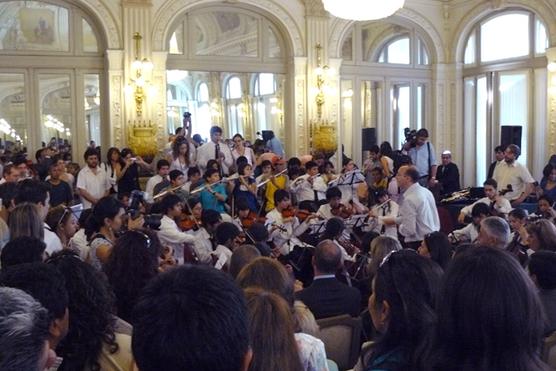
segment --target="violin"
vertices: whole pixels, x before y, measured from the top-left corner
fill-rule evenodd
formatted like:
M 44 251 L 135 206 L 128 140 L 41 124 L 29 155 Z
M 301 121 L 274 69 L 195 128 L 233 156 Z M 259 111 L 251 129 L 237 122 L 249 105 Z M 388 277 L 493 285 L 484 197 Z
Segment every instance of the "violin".
M 283 210 L 282 211 L 282 217 L 285 218 L 297 217 L 301 222 L 305 221 L 309 216 L 313 214 L 313 213 L 308 210 L 301 209 L 297 209 L 292 207 L 289 207 Z
M 340 203 L 336 206 L 337 207 L 331 208 L 331 213 L 336 217 L 338 217 L 342 219 L 346 219 L 352 216 L 353 214 L 353 209 L 344 205 Z
M 258 216 L 256 212 L 252 211 L 250 211 L 248 215 L 245 217 L 240 217 L 240 222 L 243 228 L 246 229 L 250 228 L 254 223 L 260 223 L 264 225 L 266 220 L 266 218 L 261 216 Z
M 199 230 L 200 226 L 200 221 L 196 220 L 193 216 L 185 215 L 181 221 L 178 224 L 182 231 L 191 231 L 189 230 L 195 231 Z

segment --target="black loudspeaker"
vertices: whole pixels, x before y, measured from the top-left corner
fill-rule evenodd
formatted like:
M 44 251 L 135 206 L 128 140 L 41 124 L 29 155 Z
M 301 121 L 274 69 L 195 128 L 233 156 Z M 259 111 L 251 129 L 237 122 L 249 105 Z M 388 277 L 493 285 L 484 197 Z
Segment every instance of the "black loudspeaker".
M 522 128 L 521 126 L 501 126 L 501 145 L 506 146 L 510 144 L 515 144 L 521 148 Z
M 377 144 L 376 132 L 376 128 L 363 128 L 362 131 L 362 151 L 366 151 L 370 150 L 372 146 Z

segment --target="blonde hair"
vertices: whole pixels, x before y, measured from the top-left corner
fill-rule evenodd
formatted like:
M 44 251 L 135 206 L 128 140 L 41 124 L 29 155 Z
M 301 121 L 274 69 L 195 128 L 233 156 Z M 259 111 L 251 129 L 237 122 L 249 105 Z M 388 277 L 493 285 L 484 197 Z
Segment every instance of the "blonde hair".
M 41 218 L 38 205 L 26 202 L 17 205 L 12 212 L 10 212 L 8 219 L 8 223 L 10 235 L 10 240 L 24 236 L 37 238 L 44 242 L 44 229 L 43 222 Z

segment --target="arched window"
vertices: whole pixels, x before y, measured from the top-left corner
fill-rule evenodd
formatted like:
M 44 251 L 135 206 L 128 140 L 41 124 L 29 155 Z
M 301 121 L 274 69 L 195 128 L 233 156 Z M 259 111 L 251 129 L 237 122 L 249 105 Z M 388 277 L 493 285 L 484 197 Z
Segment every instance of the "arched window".
M 211 115 L 210 100 L 208 86 L 204 81 L 198 85 L 197 92 L 197 112 L 198 118 L 197 120 L 199 129 L 198 130 L 199 134 L 205 139 L 208 139 L 210 136 L 210 128 L 212 125 Z
M 378 58 L 378 63 L 401 64 L 407 65 L 414 63 L 417 65 L 429 65 L 429 56 L 424 42 L 419 37 L 411 37 L 411 35 L 403 35 L 401 36 L 397 36 L 391 39 L 383 46 Z M 412 54 L 412 46 L 413 42 L 416 46 Z
M 260 73 L 255 76 L 253 109 L 255 118 L 256 129 L 258 132 L 269 129 L 274 125 L 278 124 L 281 116 L 281 110 L 279 100 L 276 94 L 277 90 L 277 82 L 274 74 L 266 73 Z
M 516 142 L 521 148 L 521 155 L 518 161 L 528 166 L 535 173 L 540 170 L 544 159 L 535 158 L 535 153 L 544 153 L 544 141 L 542 136 L 546 129 L 545 115 L 538 110 L 537 106 L 546 102 L 546 65 L 545 50 L 548 46 L 546 27 L 537 15 L 529 11 L 517 9 L 494 13 L 477 24 L 468 35 L 463 57 L 464 67 L 464 124 L 469 144 L 464 147 L 476 149 L 466 153 L 475 155 L 465 160 L 477 163 L 475 174 L 466 174 L 466 183 L 482 184 L 486 178 L 488 166 L 493 160 L 493 149 L 502 142 L 502 132 L 521 131 L 521 140 Z M 534 142 L 535 149 L 531 150 Z
M 0 118 L 4 120 L 1 129 L 5 135 L 0 139 L 1 146 L 26 146 L 37 148 L 43 143 L 61 144 L 67 141 L 70 145 L 78 127 L 80 134 L 85 127 L 85 135 L 80 135 L 79 146 L 73 145 L 74 156 L 90 139 L 101 145 L 101 122 L 108 122 L 105 111 L 101 104 L 103 100 L 104 58 L 105 43 L 90 16 L 71 2 L 13 1 L 1 1 L 0 6 L 0 58 L 4 57 L 5 62 L 0 64 Z M 9 61 L 17 58 L 17 65 Z M 33 56 L 33 58 L 21 58 L 25 56 Z

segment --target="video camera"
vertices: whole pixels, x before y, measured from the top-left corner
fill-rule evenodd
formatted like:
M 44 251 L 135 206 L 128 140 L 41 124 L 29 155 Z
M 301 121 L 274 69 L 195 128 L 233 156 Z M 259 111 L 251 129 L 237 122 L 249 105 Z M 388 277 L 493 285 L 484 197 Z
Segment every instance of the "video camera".
M 415 129 L 405 128 L 404 130 L 405 142 L 403 146 L 404 148 L 408 143 L 411 149 L 412 148 L 416 146 L 417 142 L 417 132 Z
M 129 205 L 126 211 L 132 219 L 137 219 L 141 214 L 141 206 L 145 201 L 145 199 L 148 199 L 148 193 L 137 190 L 134 190 L 131 192 Z M 159 230 L 161 224 L 162 214 L 148 214 L 144 216 L 144 226 L 150 229 L 155 230 Z

